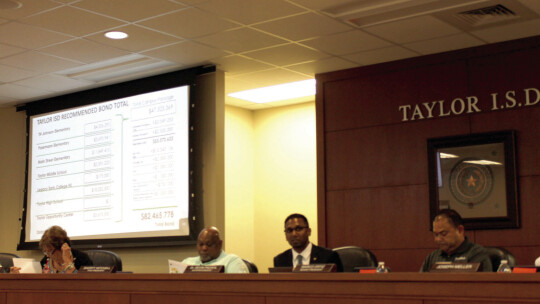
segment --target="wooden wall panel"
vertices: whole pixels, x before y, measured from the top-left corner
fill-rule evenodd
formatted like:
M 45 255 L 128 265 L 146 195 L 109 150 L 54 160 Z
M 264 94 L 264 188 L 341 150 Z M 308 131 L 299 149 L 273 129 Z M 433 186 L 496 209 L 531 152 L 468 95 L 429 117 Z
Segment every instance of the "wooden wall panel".
M 6 296 L 6 293 L 0 293 L 0 304 L 5 304 L 7 303 L 6 298 L 7 294 Z
M 402 116 L 398 106 L 447 99 L 451 100 L 457 97 L 466 95 L 466 66 L 464 62 L 452 62 L 451 64 L 433 65 L 411 69 L 386 71 L 382 73 L 375 72 L 371 74 L 339 81 L 331 81 L 324 84 L 324 91 L 325 131 L 331 131 L 375 126 L 402 122 Z
M 427 185 L 412 185 L 398 187 L 372 188 L 357 190 L 328 192 L 328 210 L 327 214 L 328 228 L 328 235 L 332 237 L 328 243 L 329 247 L 336 247 L 350 245 L 357 245 L 371 250 L 376 249 L 405 248 L 423 248 L 430 247 L 433 240 L 429 228 L 429 206 L 421 206 L 420 203 L 428 201 Z
M 469 130 L 468 117 L 456 117 L 434 121 L 428 121 L 421 123 L 407 123 L 396 125 L 382 126 L 349 130 L 338 132 L 331 132 L 326 134 L 326 187 L 327 191 L 413 184 L 427 183 L 427 138 L 463 134 L 467 134 Z
M 471 130 L 477 133 L 508 129 L 512 129 L 517 131 L 516 137 L 517 147 L 518 175 L 521 176 L 540 175 L 540 133 L 538 130 L 538 126 L 540 118 L 540 101 L 538 106 L 522 108 L 518 110 L 508 110 L 471 116 Z M 540 91 L 540 77 L 538 80 L 538 87 Z
M 384 261 L 386 265 L 390 268 L 392 272 L 417 272 L 419 271 L 424 260 L 430 252 L 436 249 L 434 243 L 433 238 L 431 238 L 429 242 L 427 242 L 422 246 L 431 246 L 430 248 L 422 249 L 404 249 L 400 248 L 384 250 L 385 249 L 374 250 L 373 252 L 376 256 L 379 261 Z
M 492 246 L 522 247 L 535 245 L 540 247 L 540 222 L 539 218 L 540 214 L 540 205 L 539 201 L 540 193 L 540 176 L 535 176 L 531 177 L 521 177 L 519 181 L 520 185 L 521 226 L 520 229 L 484 230 L 480 231 L 476 231 L 476 239 L 478 243 Z M 533 261 L 535 257 L 540 255 L 540 250 L 533 256 L 522 256 L 516 252 L 515 255 L 519 261 Z
M 530 248 L 540 247 L 540 222 L 537 218 L 540 213 L 540 131 L 540 103 L 525 107 L 523 88 L 540 88 L 540 36 L 531 38 L 371 66 L 317 75 L 317 125 L 318 181 L 319 243 L 331 247 L 346 245 L 359 245 L 379 252 L 399 270 L 416 271 L 419 265 L 413 267 L 399 261 L 400 253 L 406 252 L 417 259 L 434 248 L 429 229 L 429 212 L 427 156 L 426 139 L 447 136 L 513 129 L 517 131 L 517 151 L 522 227 L 517 229 L 482 230 L 466 232 L 470 239 L 481 244 L 514 248 L 518 260 L 531 261 L 535 255 Z M 449 102 L 455 98 L 464 98 L 468 96 L 477 96 L 480 113 L 402 122 L 398 106 L 441 100 Z M 491 93 L 505 94 L 509 90 L 516 90 L 519 105 L 512 109 L 492 110 Z

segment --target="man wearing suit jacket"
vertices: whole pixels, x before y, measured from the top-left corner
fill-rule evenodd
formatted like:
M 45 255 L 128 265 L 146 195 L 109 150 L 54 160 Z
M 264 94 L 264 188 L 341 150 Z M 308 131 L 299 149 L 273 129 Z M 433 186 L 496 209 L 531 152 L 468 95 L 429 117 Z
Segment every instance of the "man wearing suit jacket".
M 288 242 L 292 248 L 285 251 L 274 258 L 274 267 L 294 267 L 298 265 L 321 264 L 336 264 L 338 273 L 343 271 L 343 266 L 338 254 L 332 250 L 317 246 L 309 242 L 309 237 L 311 234 L 311 230 L 307 219 L 304 215 L 295 213 L 288 216 L 285 221 L 285 235 Z

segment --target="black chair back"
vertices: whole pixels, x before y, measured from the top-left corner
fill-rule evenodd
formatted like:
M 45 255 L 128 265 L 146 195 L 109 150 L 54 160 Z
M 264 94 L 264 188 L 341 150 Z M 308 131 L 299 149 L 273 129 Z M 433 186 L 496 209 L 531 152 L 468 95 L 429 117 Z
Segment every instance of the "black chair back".
M 10 267 L 14 266 L 13 265 L 13 258 L 21 258 L 18 255 L 9 253 L 0 253 L 0 263 L 4 269 L 5 272 L 9 272 Z
M 246 265 L 249 271 L 249 273 L 258 273 L 258 269 L 256 265 L 252 262 L 248 260 L 244 259 L 242 259 Z
M 374 254 L 370 251 L 361 247 L 355 246 L 345 246 L 332 249 L 338 253 L 343 264 L 344 272 L 356 272 L 355 267 L 377 267 L 377 260 Z
M 495 273 L 500 265 L 501 261 L 502 260 L 507 260 L 509 265 L 512 267 L 516 266 L 517 262 L 515 256 L 510 252 L 504 248 L 500 247 L 485 247 L 487 254 L 489 257 L 491 261 L 493 269 Z
M 103 266 L 110 267 L 115 266 L 116 271 L 122 271 L 122 261 L 119 255 L 111 251 L 103 250 L 88 250 L 84 252 L 86 252 L 89 256 L 93 263 L 93 266 Z

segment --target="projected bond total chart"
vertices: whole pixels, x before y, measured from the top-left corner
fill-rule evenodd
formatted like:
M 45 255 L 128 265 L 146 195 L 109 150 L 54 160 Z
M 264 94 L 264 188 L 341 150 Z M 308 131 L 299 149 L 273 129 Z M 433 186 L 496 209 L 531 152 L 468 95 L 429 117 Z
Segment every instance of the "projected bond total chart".
M 142 100 L 135 103 L 132 112 L 132 127 L 133 145 L 137 147 L 133 155 L 133 209 L 138 215 L 139 222 L 146 226 L 153 226 L 157 229 L 178 227 L 178 223 L 173 219 L 179 215 L 174 215 L 174 210 L 178 204 L 175 193 L 175 168 L 177 168 L 177 161 L 174 156 L 178 147 L 175 113 L 177 104 L 173 96 L 167 96 L 157 99 Z
M 85 124 L 84 129 L 84 221 L 103 220 L 112 220 L 119 221 L 122 217 L 122 204 L 123 200 L 121 188 L 122 184 L 113 181 L 119 181 L 122 173 L 121 149 L 122 117 L 118 115 L 110 119 Z

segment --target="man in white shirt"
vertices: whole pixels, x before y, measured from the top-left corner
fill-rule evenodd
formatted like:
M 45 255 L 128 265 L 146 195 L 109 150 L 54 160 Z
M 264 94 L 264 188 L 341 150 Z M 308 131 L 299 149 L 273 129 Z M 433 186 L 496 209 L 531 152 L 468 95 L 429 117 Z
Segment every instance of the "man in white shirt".
M 225 266 L 224 273 L 249 273 L 248 269 L 243 260 L 234 254 L 227 254 L 222 249 L 222 241 L 220 237 L 218 229 L 215 227 L 207 227 L 201 231 L 198 237 L 197 248 L 200 256 L 187 258 L 183 260 L 183 263 L 190 265 L 221 265 Z

